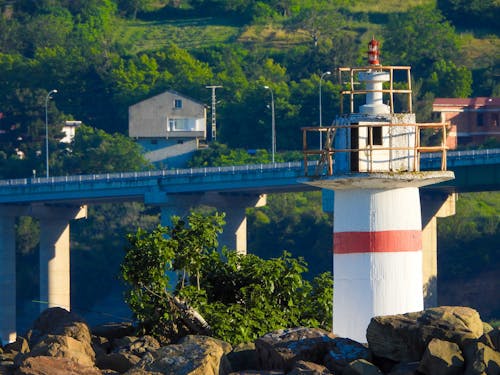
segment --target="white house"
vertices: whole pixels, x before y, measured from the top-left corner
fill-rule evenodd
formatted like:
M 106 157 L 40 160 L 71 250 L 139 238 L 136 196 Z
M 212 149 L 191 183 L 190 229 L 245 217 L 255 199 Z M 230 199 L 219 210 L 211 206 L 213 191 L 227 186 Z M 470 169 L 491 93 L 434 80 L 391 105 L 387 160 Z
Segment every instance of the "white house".
M 203 104 L 174 91 L 167 91 L 158 95 L 144 100 L 129 107 L 129 136 L 137 141 L 145 150 L 146 156 L 151 162 L 162 163 L 169 167 L 183 166 L 193 152 L 197 150 L 206 140 L 206 106 Z

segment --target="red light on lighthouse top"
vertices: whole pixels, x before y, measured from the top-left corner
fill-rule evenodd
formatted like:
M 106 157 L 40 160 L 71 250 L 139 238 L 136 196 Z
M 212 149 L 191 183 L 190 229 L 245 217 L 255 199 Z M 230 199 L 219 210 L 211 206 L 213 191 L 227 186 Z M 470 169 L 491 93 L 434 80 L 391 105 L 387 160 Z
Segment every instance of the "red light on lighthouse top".
M 379 58 L 379 42 L 372 37 L 372 39 L 368 44 L 368 60 L 370 65 L 380 65 Z

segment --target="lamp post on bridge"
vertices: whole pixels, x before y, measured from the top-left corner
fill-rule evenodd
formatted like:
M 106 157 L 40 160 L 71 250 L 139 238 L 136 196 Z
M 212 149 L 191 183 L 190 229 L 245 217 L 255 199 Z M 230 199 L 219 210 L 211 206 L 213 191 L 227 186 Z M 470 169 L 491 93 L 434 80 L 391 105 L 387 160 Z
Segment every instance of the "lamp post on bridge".
M 45 141 L 46 161 L 46 176 L 48 179 L 49 175 L 49 155 L 48 136 L 48 102 L 51 97 L 51 95 L 56 93 L 59 92 L 55 89 L 53 89 L 47 94 L 45 102 Z
M 271 95 L 271 102 L 272 122 L 272 148 L 271 146 L 272 152 L 272 161 L 273 165 L 275 162 L 276 142 L 275 121 L 274 97 L 272 88 L 266 85 L 265 84 L 264 88 L 270 91 Z
M 320 76 L 319 87 L 319 126 L 321 129 L 322 125 L 322 81 L 326 75 L 330 75 L 331 73 L 330 71 L 326 71 Z M 319 148 L 321 151 L 323 147 L 322 142 L 322 132 L 320 129 L 319 136 Z

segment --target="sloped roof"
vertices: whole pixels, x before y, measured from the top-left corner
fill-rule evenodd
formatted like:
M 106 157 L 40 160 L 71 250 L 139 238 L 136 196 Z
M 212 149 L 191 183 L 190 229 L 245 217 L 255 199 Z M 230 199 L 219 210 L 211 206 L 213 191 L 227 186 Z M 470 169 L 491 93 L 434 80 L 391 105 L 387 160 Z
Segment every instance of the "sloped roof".
M 500 98 L 496 97 L 478 97 L 476 98 L 436 98 L 433 103 L 433 108 L 440 107 L 467 107 L 471 108 L 488 107 L 500 107 Z

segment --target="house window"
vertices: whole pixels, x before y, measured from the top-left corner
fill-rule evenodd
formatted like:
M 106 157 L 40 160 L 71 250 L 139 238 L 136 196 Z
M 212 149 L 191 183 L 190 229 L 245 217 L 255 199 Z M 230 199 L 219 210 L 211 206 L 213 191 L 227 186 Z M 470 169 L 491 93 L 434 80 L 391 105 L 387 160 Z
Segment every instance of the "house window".
M 182 100 L 180 99 L 175 99 L 174 102 L 174 109 L 181 109 L 182 107 Z
M 479 112 L 477 115 L 477 126 L 480 127 L 484 126 L 484 113 Z
M 187 131 L 189 130 L 188 125 L 188 119 L 169 119 L 169 131 Z

